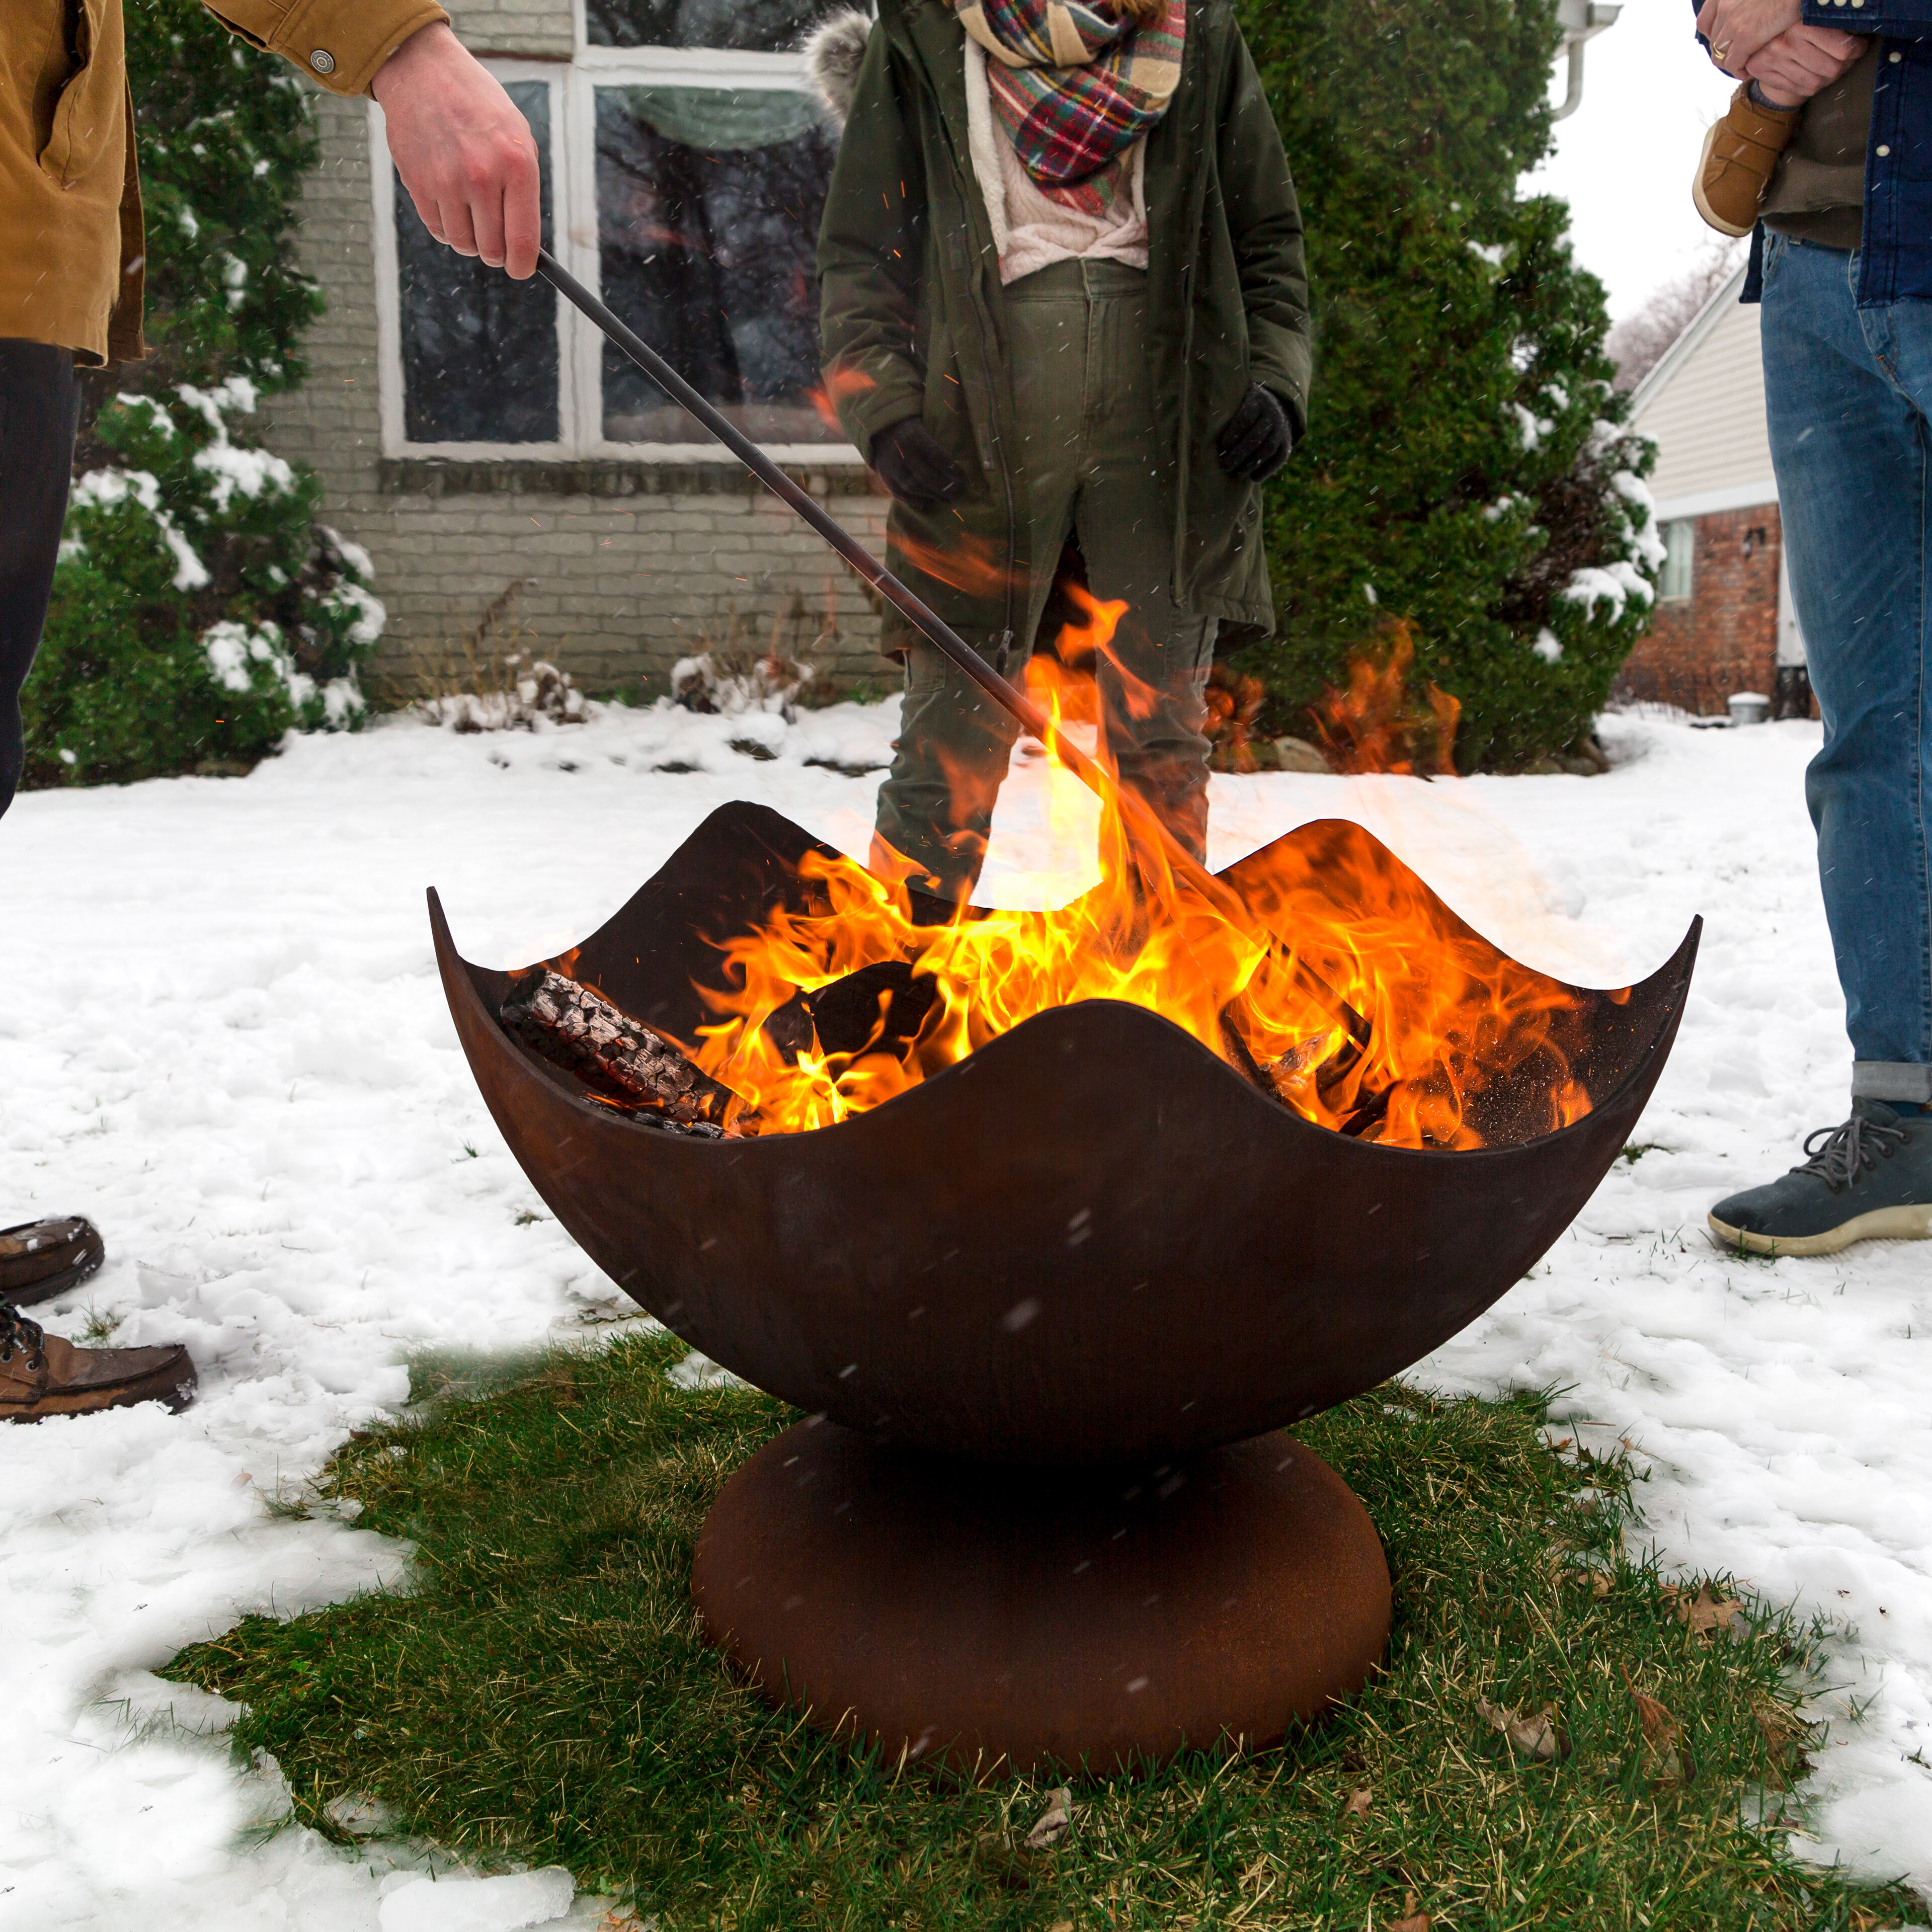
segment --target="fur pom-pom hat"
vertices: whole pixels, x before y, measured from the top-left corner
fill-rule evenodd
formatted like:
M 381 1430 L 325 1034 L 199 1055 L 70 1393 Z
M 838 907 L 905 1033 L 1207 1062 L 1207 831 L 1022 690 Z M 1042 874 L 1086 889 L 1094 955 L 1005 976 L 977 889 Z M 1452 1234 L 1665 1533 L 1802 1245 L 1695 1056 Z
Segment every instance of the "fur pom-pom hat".
M 842 129 L 850 110 L 858 74 L 873 22 L 871 15 L 854 8 L 830 15 L 804 41 L 802 50 L 810 85 Z

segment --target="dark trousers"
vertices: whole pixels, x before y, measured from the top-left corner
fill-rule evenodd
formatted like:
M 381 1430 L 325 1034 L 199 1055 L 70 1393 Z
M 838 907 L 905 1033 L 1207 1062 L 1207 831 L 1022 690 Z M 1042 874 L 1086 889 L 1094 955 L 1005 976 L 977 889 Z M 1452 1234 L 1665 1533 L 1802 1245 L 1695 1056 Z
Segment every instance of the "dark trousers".
M 78 391 L 69 350 L 25 340 L 0 338 L 0 815 L 10 806 L 22 774 L 25 756 L 19 698 L 38 650 L 46 609 L 68 496 L 78 412 Z
M 1124 784 L 1150 805 L 1186 849 L 1205 858 L 1209 743 L 1202 728 L 1217 622 L 1183 611 L 1174 592 L 1172 464 L 1162 459 L 1150 380 L 1145 272 L 1112 260 L 1056 262 L 1006 286 L 1003 298 L 1019 437 L 1013 458 L 1032 556 L 1046 563 L 1015 608 L 1030 649 L 1049 597 L 1054 566 L 1070 537 L 1078 542 L 1091 597 L 1118 604 L 1118 625 L 1103 650 L 1088 649 L 1106 749 Z M 877 835 L 890 850 L 878 862 L 893 870 L 891 854 L 911 862 L 916 887 L 955 902 L 968 897 L 977 878 L 1018 727 L 928 644 L 911 646 L 896 762 L 878 797 Z M 998 641 L 982 632 L 967 640 L 990 656 Z

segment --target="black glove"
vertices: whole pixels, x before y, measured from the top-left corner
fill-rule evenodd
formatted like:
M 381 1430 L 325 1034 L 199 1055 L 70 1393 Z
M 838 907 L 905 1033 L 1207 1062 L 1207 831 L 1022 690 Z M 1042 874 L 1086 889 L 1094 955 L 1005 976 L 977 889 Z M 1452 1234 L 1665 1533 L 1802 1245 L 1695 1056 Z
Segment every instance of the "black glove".
M 930 510 L 952 500 L 964 488 L 964 476 L 943 446 L 915 416 L 903 418 L 873 437 L 872 465 L 894 498 L 915 510 Z
M 1273 393 L 1259 384 L 1252 386 L 1217 439 L 1217 456 L 1225 472 L 1241 481 L 1263 483 L 1280 471 L 1288 460 L 1293 446 L 1292 433 L 1285 407 Z

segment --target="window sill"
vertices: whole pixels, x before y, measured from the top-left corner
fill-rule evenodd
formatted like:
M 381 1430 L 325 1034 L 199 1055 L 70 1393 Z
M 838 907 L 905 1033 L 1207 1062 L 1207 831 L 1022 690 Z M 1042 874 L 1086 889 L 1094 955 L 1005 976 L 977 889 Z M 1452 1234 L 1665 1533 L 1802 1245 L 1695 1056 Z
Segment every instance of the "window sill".
M 443 458 L 385 457 L 380 460 L 378 488 L 381 494 L 432 496 L 502 494 L 608 497 L 754 494 L 764 488 L 749 472 L 734 460 L 697 461 L 618 459 L 537 460 L 493 458 L 466 460 Z M 872 495 L 877 490 L 867 470 L 849 456 L 818 464 L 783 463 L 784 472 L 816 496 Z

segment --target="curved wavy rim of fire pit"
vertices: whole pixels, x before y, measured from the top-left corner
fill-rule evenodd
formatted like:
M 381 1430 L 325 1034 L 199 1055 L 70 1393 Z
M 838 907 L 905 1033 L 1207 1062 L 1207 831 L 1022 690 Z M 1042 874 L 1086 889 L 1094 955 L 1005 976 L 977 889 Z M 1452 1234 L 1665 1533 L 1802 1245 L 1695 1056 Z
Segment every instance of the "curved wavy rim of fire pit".
M 1012 1462 L 1117 1463 L 1189 1454 L 1282 1426 L 1358 1394 L 1427 1354 L 1498 1299 L 1567 1228 L 1628 1141 L 1664 1064 L 1682 1014 L 1702 922 L 1662 968 L 1622 997 L 1583 989 L 1580 1073 L 1595 1102 L 1582 1120 L 1518 1144 L 1455 1154 L 1391 1148 L 1330 1132 L 1286 1111 L 1159 1014 L 1115 1001 L 1088 1001 L 1040 1014 L 884 1106 L 826 1130 L 722 1142 L 684 1139 L 612 1113 L 506 1034 L 496 1017 L 513 976 L 461 959 L 433 890 L 429 907 L 438 962 L 460 1037 L 490 1112 L 523 1168 L 566 1230 L 632 1298 L 703 1353 L 760 1388 L 874 1438 L 944 1454 Z M 750 929 L 797 888 L 798 862 L 817 842 L 776 813 L 740 802 L 716 811 L 628 903 L 568 958 L 571 972 L 634 1016 L 686 1039 L 705 1015 L 693 984 L 716 964 L 715 937 Z M 1369 834 L 1327 820 L 1286 835 L 1303 842 Z M 1227 869 L 1237 884 L 1262 854 Z

